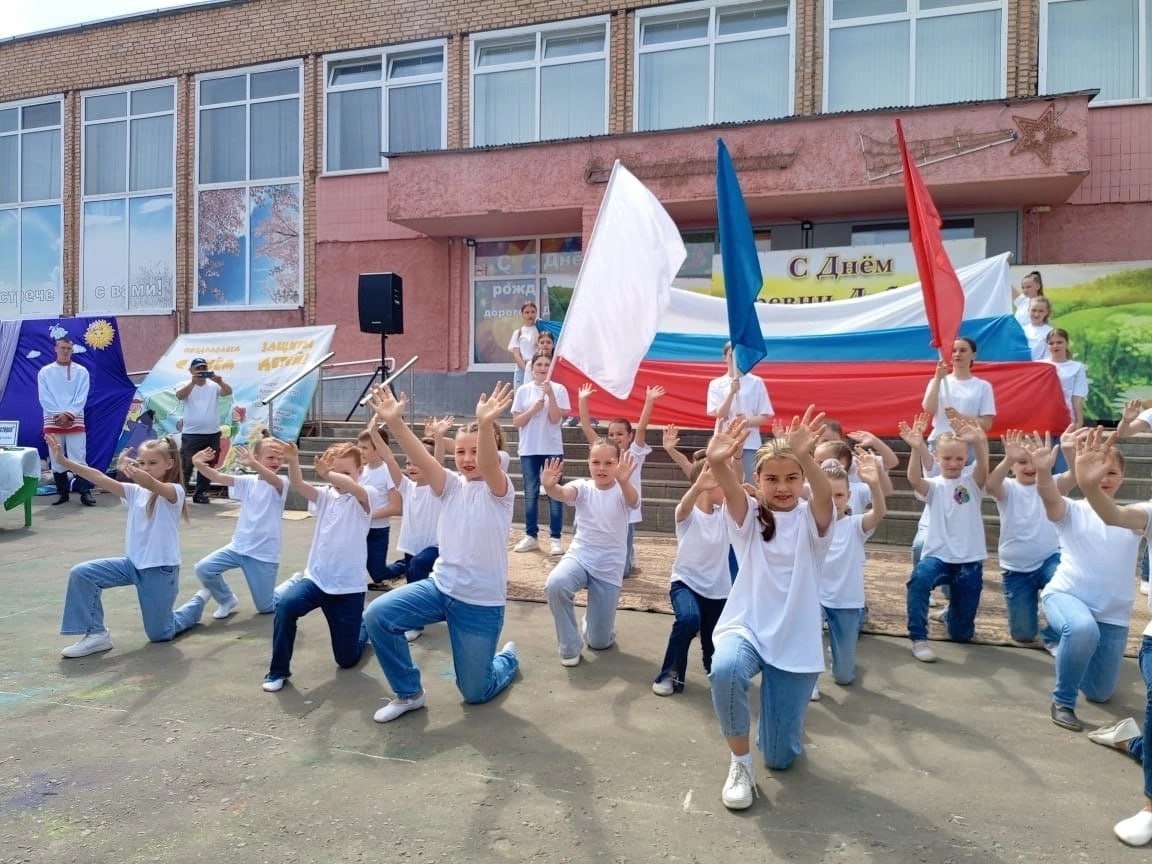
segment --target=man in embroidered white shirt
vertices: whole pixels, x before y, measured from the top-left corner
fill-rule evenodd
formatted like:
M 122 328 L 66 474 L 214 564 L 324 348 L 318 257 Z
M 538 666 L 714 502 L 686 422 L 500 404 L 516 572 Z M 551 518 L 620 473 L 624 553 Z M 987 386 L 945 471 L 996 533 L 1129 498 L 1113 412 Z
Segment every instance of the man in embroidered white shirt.
M 88 370 L 72 361 L 73 343 L 67 333 L 59 334 L 55 341 L 56 360 L 41 369 L 38 374 L 38 395 L 43 414 L 43 432 L 56 435 L 67 458 L 82 465 L 86 465 L 86 438 L 84 410 L 89 394 L 90 380 Z M 69 502 L 70 482 L 67 470 L 52 458 L 51 464 L 58 497 L 53 506 Z M 74 482 L 82 504 L 88 506 L 95 506 L 91 493 L 94 484 L 77 475 Z

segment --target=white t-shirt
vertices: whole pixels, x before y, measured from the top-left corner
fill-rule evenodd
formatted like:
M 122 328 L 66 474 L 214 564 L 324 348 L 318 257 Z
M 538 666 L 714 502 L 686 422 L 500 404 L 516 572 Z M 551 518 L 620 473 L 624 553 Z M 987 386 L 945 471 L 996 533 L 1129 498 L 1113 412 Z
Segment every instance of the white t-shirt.
M 309 511 L 317 518 L 304 575 L 328 594 L 344 594 L 361 593 L 366 590 L 367 572 L 367 534 L 371 516 L 353 495 L 340 493 L 334 487 L 317 487 L 318 499 L 309 503 Z M 383 505 L 380 494 L 375 487 L 364 487 L 368 493 L 370 510 Z
M 185 498 L 185 490 L 178 484 L 171 484 L 176 490 L 176 503 L 171 503 L 157 494 L 152 517 L 148 517 L 147 506 L 153 493 L 134 483 L 125 483 L 123 502 L 129 508 L 125 528 L 125 555 L 137 569 L 165 566 L 181 566 L 181 554 L 179 536 L 179 523 Z
M 452 598 L 465 603 L 484 606 L 505 606 L 508 564 L 507 553 L 507 537 L 511 528 L 515 490 L 508 478 L 505 496 L 497 497 L 483 480 L 469 481 L 457 472 L 446 472 L 445 483 L 440 499 L 442 509 L 437 533 L 439 540 L 439 556 L 433 568 L 432 576 L 440 590 Z
M 653 452 L 651 446 L 633 441 L 628 448 L 635 464 L 635 469 L 629 481 L 636 490 L 638 495 L 637 507 L 631 509 L 628 518 L 628 523 L 635 524 L 643 521 L 642 506 L 643 502 L 642 491 L 642 472 L 647 456 Z
M 591 479 L 583 478 L 564 484 L 577 490 L 577 496 L 573 504 L 575 515 L 573 539 L 564 557 L 572 557 L 592 577 L 614 586 L 622 585 L 630 509 L 626 503 L 620 486 L 617 482 L 607 489 L 599 489 Z
M 1021 326 L 1030 323 L 1030 304 L 1032 299 L 1023 294 L 1021 294 L 1014 298 L 1014 316 Z
M 1031 359 L 1035 361 L 1048 359 L 1049 352 L 1047 344 L 1047 337 L 1053 328 L 1048 324 L 1033 325 L 1030 321 L 1022 325 L 1031 353 Z
M 966 416 L 977 417 L 996 414 L 996 409 L 993 389 L 989 382 L 977 377 L 961 380 L 950 373 L 946 376 L 946 380 L 940 383 L 938 393 L 938 407 L 933 419 L 933 425 L 928 440 L 933 441 L 943 432 L 952 430 L 944 409 L 951 407 Z M 933 385 L 930 381 L 924 396 L 927 397 L 927 390 Z
M 201 385 L 193 385 L 190 392 L 183 401 L 183 413 L 182 434 L 214 434 L 220 432 L 220 421 L 218 403 L 220 388 L 216 381 L 207 380 Z
M 523 325 L 514 331 L 508 345 L 508 351 L 511 352 L 518 347 L 525 365 L 530 364 L 535 353 L 535 348 L 539 331 L 535 325 Z
M 241 503 L 239 518 L 233 537 L 228 547 L 239 554 L 270 563 L 279 563 L 281 555 L 282 529 L 282 518 L 289 489 L 289 481 L 283 477 L 279 478 L 282 487 L 278 490 L 259 476 L 241 475 L 233 478 L 233 484 L 229 488 L 229 497 Z
M 736 526 L 726 506 L 724 510 L 730 543 L 737 557 L 739 572 L 714 632 L 714 641 L 737 634 L 750 642 L 765 662 L 785 671 L 801 673 L 821 672 L 824 668 L 819 589 L 818 582 L 831 540 L 831 528 L 820 538 L 807 501 L 800 501 L 792 511 L 774 512 L 776 531 L 771 542 L 763 542 L 756 501 L 749 497 L 746 516 L 742 524 Z
M 918 499 L 926 502 L 925 510 L 929 512 L 927 530 L 922 556 L 936 558 L 947 563 L 966 563 L 982 561 L 987 557 L 984 527 L 981 511 L 982 488 L 975 483 L 971 468 L 966 468 L 959 478 L 949 479 L 939 476 L 925 479 L 929 486 L 927 496 L 915 495 Z
M 545 407 L 531 417 L 525 425 L 520 427 L 518 450 L 519 455 L 530 455 L 559 456 L 563 455 L 562 422 L 552 423 L 548 417 L 547 402 Z M 511 411 L 515 414 L 524 412 L 532 408 L 544 395 L 544 389 L 533 381 L 522 385 L 516 390 Z M 551 382 L 557 404 L 563 413 L 571 409 L 566 387 L 555 382 Z
M 397 542 L 398 551 L 405 554 L 416 555 L 427 548 L 437 546 L 437 531 L 441 508 L 441 499 L 434 494 L 430 486 L 416 484 L 409 476 L 402 476 L 398 490 L 403 503 L 403 516 Z
M 707 513 L 694 506 L 685 520 L 676 522 L 677 551 L 671 570 L 671 582 L 680 581 L 700 596 L 710 599 L 726 599 L 731 591 L 732 581 L 728 568 L 727 553 L 729 546 L 726 516 L 723 506 L 717 506 Z
M 1081 600 L 1089 609 L 1097 622 L 1125 627 L 1129 625 L 1135 592 L 1135 569 L 1141 537 L 1150 535 L 1147 526 L 1143 533 L 1105 524 L 1086 501 L 1065 499 L 1066 509 L 1064 517 L 1054 524 L 1061 546 L 1061 560 L 1054 575 L 1042 592 L 1042 597 L 1055 592 L 1067 593 Z M 1150 514 L 1149 527 L 1152 527 L 1152 503 L 1136 504 Z
M 832 538 L 822 570 L 819 583 L 821 604 L 826 607 L 836 609 L 862 609 L 866 605 L 864 580 L 865 560 L 865 543 L 874 531 L 865 531 L 862 514 L 850 514 L 835 521 L 831 529 Z
M 1000 528 L 998 554 L 1001 567 L 1005 570 L 1020 573 L 1034 572 L 1050 556 L 1060 550 L 1059 539 L 1055 529 L 1047 517 L 1039 491 L 1035 484 L 1025 485 L 1014 479 L 1005 479 L 1002 485 L 1003 501 L 996 501 L 1000 519 Z
M 1142 422 L 1152 428 L 1152 408 L 1148 408 L 1137 415 L 1136 422 Z
M 774 416 L 774 411 L 764 380 L 750 373 L 740 376 L 740 390 L 732 402 L 727 419 L 731 420 L 738 416 L 750 417 L 759 415 Z M 732 379 L 729 375 L 725 375 L 712 380 L 708 385 L 706 412 L 713 417 L 728 395 Z M 757 450 L 762 444 L 760 426 L 749 427 L 749 434 L 744 444 L 744 449 Z
M 395 488 L 387 462 L 383 462 L 374 468 L 365 465 L 362 469 L 358 482 L 365 487 L 373 487 L 379 492 L 381 502 L 379 506 L 383 507 L 388 504 L 390 491 Z M 374 529 L 390 527 L 391 523 L 390 517 L 371 518 L 370 528 Z
M 1047 362 L 1052 363 L 1056 368 L 1064 396 L 1070 422 L 1074 416 L 1072 406 L 1072 397 L 1078 396 L 1084 399 L 1088 394 L 1088 382 L 1085 365 L 1078 361 L 1069 359 L 1063 362 L 1057 362 L 1048 358 Z
M 852 514 L 859 515 L 864 513 L 872 504 L 872 495 L 871 490 L 866 482 L 849 479 L 849 494 L 848 505 Z

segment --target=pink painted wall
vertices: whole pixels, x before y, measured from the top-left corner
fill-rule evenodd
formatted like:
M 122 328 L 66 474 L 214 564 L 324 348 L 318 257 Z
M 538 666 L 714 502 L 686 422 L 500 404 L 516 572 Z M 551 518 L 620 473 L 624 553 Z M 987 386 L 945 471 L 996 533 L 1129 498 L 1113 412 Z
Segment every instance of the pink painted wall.
M 1152 259 L 1152 202 L 1122 204 L 1103 204 L 1057 208 L 1039 216 L 1029 248 L 1029 258 L 1032 263 L 1082 263 L 1142 260 Z
M 1088 116 L 1088 130 L 1090 173 L 1081 186 L 1068 202 L 1073 205 L 1131 202 L 1152 202 L 1152 103 L 1126 106 L 1103 107 L 1090 110 Z
M 177 337 L 177 316 L 173 314 L 166 316 L 118 316 L 127 371 L 149 370 Z M 303 310 L 256 310 L 230 309 L 226 311 L 189 312 L 187 333 L 224 332 L 238 330 L 259 330 L 300 326 L 303 322 Z

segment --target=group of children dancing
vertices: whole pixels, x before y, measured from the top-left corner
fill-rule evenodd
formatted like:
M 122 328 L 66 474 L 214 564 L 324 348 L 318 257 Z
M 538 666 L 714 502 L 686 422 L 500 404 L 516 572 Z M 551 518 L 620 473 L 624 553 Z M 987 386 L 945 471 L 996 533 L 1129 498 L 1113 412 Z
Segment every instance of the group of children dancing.
M 447 437 L 452 421 L 432 421 L 421 439 L 404 420 L 405 401 L 378 387 L 370 400 L 373 416 L 357 442 L 331 446 L 316 462 L 318 486 L 304 481 L 296 445 L 267 438 L 237 452 L 248 475 L 223 475 L 211 468 L 212 451 L 197 454 L 196 467 L 241 504 L 232 542 L 195 565 L 202 589 L 175 610 L 181 560 L 178 522 L 187 517 L 178 450 L 169 438 L 145 443 L 133 457 L 121 457 L 116 479 L 67 460 L 54 437 L 47 438 L 55 460 L 123 500 L 128 507 L 124 557 L 79 563 L 70 572 L 61 633 L 82 637 L 61 654 L 78 658 L 113 648 L 100 605 L 102 589 L 135 584 L 148 639 L 162 642 L 197 624 L 211 598 L 217 620 L 232 615 L 240 601 L 223 574 L 241 569 L 257 612 L 274 614 L 271 661 L 262 688 L 275 693 L 289 681 L 298 619 L 319 607 L 326 616 L 336 665 L 353 667 L 370 644 L 394 695 L 373 716 L 383 724 L 425 706 L 426 694 L 408 645 L 429 625 L 446 621 L 458 689 L 467 703 L 487 702 L 512 683 L 520 663 L 513 641 L 498 648 L 505 612 L 509 540 L 515 495 L 498 420 L 510 409 L 530 452 L 522 452 L 527 511 L 541 489 L 556 506 L 575 509 L 575 529 L 567 550 L 559 549 L 561 520 L 553 515 L 549 532 L 560 557 L 544 585 L 563 667 L 576 667 L 585 648 L 602 652 L 616 641 L 615 612 L 624 578 L 632 567 L 633 527 L 639 520 L 647 422 L 663 388 L 649 388 L 638 426 L 619 418 L 599 437 L 587 413 L 591 387 L 579 391 L 579 416 L 588 441 L 588 477 L 564 481 L 562 445 L 544 428 L 532 447 L 532 424 L 564 414 L 568 400 L 537 355 L 526 365 L 533 378 L 515 390 L 501 383 L 476 404 L 476 420 Z M 666 697 L 685 690 L 690 644 L 698 636 L 716 715 L 732 756 L 721 799 L 731 810 L 750 807 L 755 793 L 748 686 L 760 675 L 758 745 L 767 768 L 786 770 L 803 751 L 804 721 L 826 663 L 821 624 L 827 627 L 833 681 L 845 687 L 855 681 L 857 644 L 865 614 L 865 544 L 884 517 L 896 455 L 867 431 L 846 437 L 813 406 L 787 424 L 773 419 L 766 393 L 751 416 L 731 407 L 749 384 L 732 375 L 728 391 L 715 394 L 717 425 L 705 449 L 689 456 L 679 451 L 676 427 L 666 428 L 663 445 L 691 482 L 675 511 L 677 551 L 669 579 L 674 621 L 652 691 Z M 899 425 L 910 452 L 906 476 L 924 507 L 922 546 L 907 584 L 908 631 L 916 660 L 937 660 L 927 640 L 931 591 L 946 585 L 949 605 L 937 616 L 955 642 L 973 639 L 986 555 L 981 500 L 991 496 L 1001 513 L 1000 554 L 1011 635 L 1021 642 L 1041 637 L 1056 657 L 1051 720 L 1077 731 L 1076 699 L 1107 700 L 1116 689 L 1134 597 L 1133 571 L 1141 538 L 1148 537 L 1152 505 L 1117 506 L 1113 500 L 1125 472 L 1123 455 L 1098 431 L 1067 430 L 1056 446 L 1038 435 L 1009 431 L 1000 464 L 990 468 L 981 392 L 939 374 L 929 386 L 924 413 Z M 282 513 L 291 488 L 306 498 L 317 523 L 305 569 L 278 585 Z M 388 564 L 389 517 L 402 515 L 398 561 Z M 368 588 L 400 577 L 407 583 L 363 605 Z M 1132 842 L 1152 840 L 1152 810 L 1126 838 Z M 774 435 L 753 449 L 747 443 L 770 421 Z M 584 619 L 577 621 L 575 595 L 587 591 Z M 1052 474 L 1061 446 L 1067 455 L 1068 471 Z M 948 406 L 943 408 L 933 394 L 949 385 Z M 391 441 L 405 453 L 404 470 L 392 456 Z M 440 460 L 450 445 L 454 471 Z M 1085 499 L 1065 497 L 1077 483 Z M 1037 605 L 1048 623 L 1041 634 Z

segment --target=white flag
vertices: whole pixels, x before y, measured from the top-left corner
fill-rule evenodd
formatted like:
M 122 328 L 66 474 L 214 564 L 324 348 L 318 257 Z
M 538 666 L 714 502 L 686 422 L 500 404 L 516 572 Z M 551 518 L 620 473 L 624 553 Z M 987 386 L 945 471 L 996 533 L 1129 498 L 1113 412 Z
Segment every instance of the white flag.
M 631 392 L 639 365 L 656 335 L 658 322 L 669 303 L 672 282 L 688 254 L 676 226 L 655 196 L 617 160 L 615 162 L 563 323 L 555 355 L 562 356 L 604 390 L 622 400 Z

